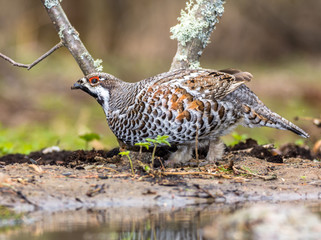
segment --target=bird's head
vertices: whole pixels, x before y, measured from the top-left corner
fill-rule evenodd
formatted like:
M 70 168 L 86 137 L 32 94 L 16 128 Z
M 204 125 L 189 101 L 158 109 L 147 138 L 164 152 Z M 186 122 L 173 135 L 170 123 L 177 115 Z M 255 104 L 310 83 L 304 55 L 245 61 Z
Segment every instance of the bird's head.
M 106 73 L 92 73 L 78 80 L 71 88 L 72 89 L 80 89 L 87 93 L 96 99 L 101 106 L 102 104 L 102 106 L 108 102 L 110 98 L 110 91 L 117 85 L 118 79 L 111 75 Z

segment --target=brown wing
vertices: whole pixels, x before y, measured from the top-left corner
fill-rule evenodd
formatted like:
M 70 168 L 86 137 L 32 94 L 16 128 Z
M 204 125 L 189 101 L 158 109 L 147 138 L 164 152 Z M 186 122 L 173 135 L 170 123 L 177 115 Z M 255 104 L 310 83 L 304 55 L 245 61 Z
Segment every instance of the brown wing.
M 243 78 L 228 73 L 212 70 L 206 70 L 202 69 L 200 70 L 179 70 L 158 76 L 150 85 L 148 85 L 138 94 L 136 99 L 137 103 L 143 102 L 148 104 L 148 114 L 152 113 L 152 108 L 161 106 L 165 109 L 176 111 L 180 114 L 184 112 L 185 108 L 200 111 L 205 111 L 209 113 L 211 108 L 209 101 L 214 103 L 213 107 L 216 112 L 218 109 L 217 101 L 223 98 L 228 94 L 236 89 L 245 82 Z M 235 72 L 234 74 L 242 75 L 240 71 Z
M 219 70 L 219 72 L 222 72 L 233 75 L 236 79 L 236 81 L 250 81 L 253 77 L 253 75 L 251 73 L 247 72 L 243 72 L 239 70 L 230 68 L 227 69 Z
M 159 81 L 155 82 L 153 85 L 173 87 L 183 88 L 189 93 L 197 98 L 200 97 L 205 98 L 217 99 L 221 99 L 231 92 L 233 91 L 246 81 L 250 80 L 252 76 L 251 74 L 232 69 L 228 69 L 220 71 L 212 70 L 200 69 L 202 70 L 180 70 L 173 74 L 168 78 L 164 78 Z

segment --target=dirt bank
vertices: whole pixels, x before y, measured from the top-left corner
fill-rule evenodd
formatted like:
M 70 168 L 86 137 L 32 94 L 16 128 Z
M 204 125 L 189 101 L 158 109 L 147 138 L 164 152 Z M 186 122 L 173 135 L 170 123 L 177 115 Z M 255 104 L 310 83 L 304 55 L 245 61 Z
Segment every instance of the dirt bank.
M 118 149 L 110 152 L 100 151 L 65 151 L 46 153 L 36 152 L 27 156 L 21 155 L 8 155 L 0 158 L 0 205 L 4 205 L 18 211 L 29 211 L 42 210 L 47 211 L 70 210 L 82 208 L 121 206 L 127 207 L 182 206 L 189 204 L 209 202 L 219 202 L 232 203 L 246 201 L 281 201 L 304 200 L 316 200 L 321 198 L 321 166 L 319 161 L 313 160 L 308 150 L 297 146 L 289 145 L 282 150 L 275 150 L 267 146 L 259 146 L 249 141 L 244 145 L 240 144 L 228 150 L 222 162 L 198 167 L 187 166 L 179 168 L 158 168 L 150 172 L 143 171 L 144 165 L 138 166 L 136 159 L 150 158 L 150 153 L 144 153 L 142 157 L 137 154 L 132 155 L 136 171 L 136 176 L 132 176 L 127 158 L 117 155 Z

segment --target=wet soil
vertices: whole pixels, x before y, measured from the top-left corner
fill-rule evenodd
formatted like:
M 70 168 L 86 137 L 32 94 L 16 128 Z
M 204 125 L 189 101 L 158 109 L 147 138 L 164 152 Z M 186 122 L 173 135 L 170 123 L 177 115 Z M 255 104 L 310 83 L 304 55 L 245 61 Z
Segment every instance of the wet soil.
M 4 156 L 0 158 L 0 204 L 11 208 L 17 211 L 30 211 L 43 210 L 48 211 L 71 210 L 96 207 L 100 208 L 121 206 L 126 207 L 185 206 L 189 204 L 221 202 L 226 203 L 261 201 L 317 200 L 321 198 L 321 166 L 320 161 L 316 160 L 309 148 L 290 144 L 283 146 L 279 149 L 275 149 L 271 146 L 259 146 L 255 140 L 249 139 L 244 142 L 227 149 L 222 161 L 215 164 L 207 164 L 202 161 L 191 161 L 189 165 L 175 168 L 162 167 L 161 163 L 166 162 L 164 151 L 159 151 L 154 170 L 145 168 L 152 157 L 150 153 L 130 153 L 135 169 L 135 177 L 131 173 L 130 166 L 126 156 L 120 157 L 118 148 L 111 151 L 55 151 L 47 153 L 41 151 L 32 153 L 28 155 L 14 154 Z

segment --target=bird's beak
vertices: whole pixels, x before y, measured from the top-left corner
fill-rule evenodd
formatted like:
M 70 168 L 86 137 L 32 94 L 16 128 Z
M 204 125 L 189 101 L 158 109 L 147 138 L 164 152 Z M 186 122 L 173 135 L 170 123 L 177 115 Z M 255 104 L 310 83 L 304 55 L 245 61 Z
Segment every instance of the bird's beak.
M 82 86 L 77 82 L 75 83 L 71 86 L 72 91 L 73 90 L 78 89 L 81 89 Z
M 72 91 L 74 89 L 84 89 L 83 83 L 84 84 L 85 83 L 85 79 L 83 78 L 79 79 L 76 83 L 73 84 L 75 85 L 71 86 Z
M 85 80 L 86 82 L 85 78 L 82 78 L 80 79 L 75 83 L 71 86 L 71 90 L 78 89 L 80 89 L 85 92 L 92 96 L 92 97 L 97 98 L 97 94 L 96 94 L 90 90 L 88 88 L 85 84 Z

